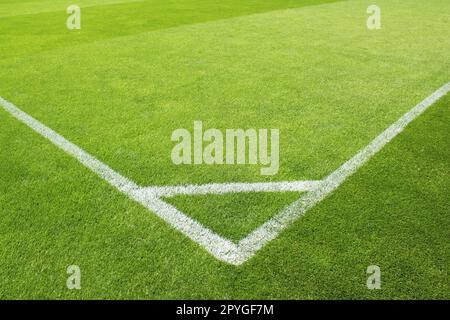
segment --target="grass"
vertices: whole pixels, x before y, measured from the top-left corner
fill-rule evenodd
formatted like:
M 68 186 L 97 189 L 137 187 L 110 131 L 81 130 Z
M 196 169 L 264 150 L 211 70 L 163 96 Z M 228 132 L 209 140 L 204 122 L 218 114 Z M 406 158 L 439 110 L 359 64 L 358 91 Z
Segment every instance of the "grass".
M 405 112 L 450 79 L 448 1 L 376 1 L 383 11 L 383 29 L 369 32 L 365 25 L 367 1 L 308 1 L 294 0 L 254 1 L 163 1 L 159 0 L 98 5 L 98 1 L 83 1 L 82 30 L 70 32 L 65 28 L 65 1 L 30 1 L 26 14 L 16 0 L 0 3 L 0 94 L 50 127 L 140 185 L 169 185 L 186 183 L 275 181 L 324 178 Z M 449 298 L 448 258 L 450 147 L 448 116 L 450 99 L 447 95 L 326 200 L 314 208 L 244 265 L 237 267 L 219 262 L 190 240 L 92 174 L 78 163 L 0 109 L 0 275 L 0 298 L 301 298 L 305 299 L 344 298 Z M 280 173 L 273 177 L 262 177 L 257 166 L 174 166 L 171 161 L 171 132 L 179 127 L 192 130 L 193 120 L 202 120 L 208 128 L 280 128 Z M 200 222 L 236 242 L 292 200 L 296 195 L 243 194 L 227 196 L 178 197 L 170 200 Z M 82 267 L 82 291 L 67 291 L 65 269 L 72 263 Z M 382 291 L 367 291 L 365 269 L 375 263 L 382 269 Z
M 181 196 L 165 199 L 166 201 L 195 219 L 207 227 L 213 230 L 223 237 L 237 242 L 268 220 L 274 215 L 299 198 L 302 193 L 289 192 L 284 193 L 243 193 L 219 195 L 207 195 Z
M 67 18 L 66 7 L 74 2 L 66 0 L 37 0 L 32 1 L 12 0 L 1 5 L 0 12 L 0 23 L 2 47 L 0 47 L 1 56 L 10 57 L 25 56 L 33 53 L 90 42 L 169 28 L 179 26 L 218 20 L 264 12 L 334 2 L 340 0 L 275 0 L 269 1 L 247 0 L 229 0 L 225 2 L 218 0 L 186 0 L 182 1 L 164 0 L 83 0 L 75 2 L 83 9 L 83 32 L 71 33 L 64 27 Z

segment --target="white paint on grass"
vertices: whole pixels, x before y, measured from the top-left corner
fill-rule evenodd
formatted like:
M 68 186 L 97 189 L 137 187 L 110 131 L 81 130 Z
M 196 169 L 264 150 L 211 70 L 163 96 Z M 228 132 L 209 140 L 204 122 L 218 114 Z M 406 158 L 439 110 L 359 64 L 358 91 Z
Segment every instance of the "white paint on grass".
M 238 264 L 241 264 L 250 258 L 261 248 L 269 242 L 277 237 L 280 232 L 304 214 L 336 189 L 349 177 L 354 173 L 388 143 L 406 128 L 406 126 L 419 116 L 427 109 L 450 91 L 450 83 L 447 83 L 409 111 L 362 149 L 353 157 L 323 180 L 317 189 L 304 195 L 267 222 L 255 230 L 245 238 L 238 243 L 238 252 L 239 250 Z
M 378 136 L 368 145 L 322 181 L 305 181 L 262 183 L 238 183 L 194 185 L 159 187 L 139 187 L 133 182 L 116 172 L 106 165 L 7 101 L 0 97 L 0 104 L 7 111 L 15 117 L 62 149 L 123 193 L 140 203 L 175 228 L 199 244 L 218 259 L 231 264 L 240 265 L 252 257 L 260 249 L 278 236 L 280 232 L 329 195 L 396 136 L 411 122 L 419 116 L 434 103 L 450 91 L 450 83 L 447 83 L 408 112 Z M 217 194 L 244 192 L 285 192 L 288 191 L 306 191 L 308 192 L 236 244 L 206 228 L 171 205 L 161 199 L 161 197 L 171 197 L 176 195 Z
M 138 185 L 113 170 L 108 166 L 40 122 L 21 110 L 11 103 L 0 97 L 0 105 L 9 113 L 35 131 L 50 141 L 64 151 L 75 158 L 81 163 L 123 193 L 140 203 L 151 211 L 155 212 L 158 216 L 190 238 L 201 245 L 212 254 L 217 257 L 226 257 L 229 252 L 236 248 L 230 241 L 219 236 L 199 223 L 188 217 L 173 207 L 156 197 L 149 195 L 143 197 L 141 189 Z
M 230 183 L 214 184 L 192 185 L 167 186 L 161 187 L 148 187 L 141 190 L 149 195 L 153 195 L 159 197 L 172 197 L 180 195 L 196 195 L 219 194 L 235 193 L 256 192 L 300 192 L 311 191 L 317 188 L 322 181 L 287 181 L 283 182 L 259 183 Z
M 40 122 L 21 110 L 11 103 L 0 97 L 0 105 L 8 112 L 16 118 L 47 139 L 64 151 L 75 158 L 85 166 L 94 172 L 119 190 L 125 193 L 131 192 L 130 190 L 139 188 L 136 184 L 116 172 L 108 166 L 83 150 Z

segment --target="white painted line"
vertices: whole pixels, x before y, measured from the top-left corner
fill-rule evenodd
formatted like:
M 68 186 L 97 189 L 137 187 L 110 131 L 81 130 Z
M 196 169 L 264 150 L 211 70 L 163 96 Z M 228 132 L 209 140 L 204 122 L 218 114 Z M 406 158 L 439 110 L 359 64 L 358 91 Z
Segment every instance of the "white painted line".
M 349 177 L 404 129 L 411 122 L 438 100 L 450 91 L 450 83 L 447 83 L 404 115 L 353 157 L 322 181 L 304 181 L 265 183 L 239 183 L 196 185 L 160 187 L 149 187 L 143 188 L 116 172 L 106 165 L 7 101 L 0 97 L 0 103 L 6 111 L 66 152 L 74 157 L 81 163 L 122 192 L 155 213 L 159 217 L 200 245 L 218 259 L 231 264 L 240 265 L 249 259 L 260 249 L 278 236 L 280 232 L 325 198 L 336 189 Z M 172 196 L 180 194 L 217 194 L 241 192 L 284 192 L 287 191 L 309 191 L 274 217 L 256 229 L 237 244 L 214 233 L 161 199 L 161 196 Z
M 322 181 L 287 181 L 283 182 L 257 183 L 230 183 L 214 184 L 192 185 L 167 186 L 165 187 L 148 187 L 143 189 L 147 194 L 159 197 L 172 197 L 180 195 L 196 195 L 219 194 L 235 193 L 256 192 L 304 192 L 316 189 Z
M 202 246 L 213 255 L 219 259 L 232 263 L 232 261 L 227 261 L 229 255 L 236 256 L 236 245 L 230 241 L 221 237 L 192 219 L 188 217 L 173 207 L 157 198 L 150 196 L 142 196 L 141 188 L 136 184 L 113 170 L 108 166 L 40 122 L 21 110 L 11 103 L 0 97 L 0 105 L 8 112 L 20 121 L 50 141 L 64 151 L 75 158 L 81 163 L 120 191 L 143 205 L 178 230 Z
M 211 230 L 206 228 L 198 222 L 187 216 L 176 208 L 157 197 L 150 196 L 141 190 L 137 190 L 130 196 L 135 200 L 140 203 L 175 228 L 200 245 L 216 258 L 222 261 L 232 264 L 237 260 L 238 252 L 236 244 L 231 241 L 220 236 Z
M 267 222 L 255 230 L 245 238 L 241 240 L 238 244 L 239 255 L 236 264 L 241 264 L 253 256 L 257 251 L 279 235 L 280 232 L 325 198 L 342 184 L 347 179 L 395 137 L 404 130 L 406 126 L 423 113 L 427 109 L 450 91 L 450 82 L 449 82 L 436 91 L 408 112 L 378 136 L 368 145 L 357 153 L 354 157 L 349 160 L 323 180 L 323 182 L 318 189 L 304 195 Z
M 47 139 L 64 151 L 75 158 L 81 163 L 119 190 L 125 193 L 129 192 L 131 190 L 139 187 L 134 183 L 113 170 L 111 168 L 83 150 L 60 135 L 40 122 L 21 110 L 11 103 L 0 97 L 0 104 L 5 110 L 39 134 Z

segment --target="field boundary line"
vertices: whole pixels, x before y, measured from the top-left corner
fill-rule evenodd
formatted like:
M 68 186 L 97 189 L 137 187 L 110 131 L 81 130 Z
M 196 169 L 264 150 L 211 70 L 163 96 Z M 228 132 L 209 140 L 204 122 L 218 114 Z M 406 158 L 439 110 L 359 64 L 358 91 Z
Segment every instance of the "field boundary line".
M 285 181 L 281 182 L 255 183 L 217 183 L 193 185 L 163 186 L 146 187 L 141 191 L 161 197 L 172 197 L 180 195 L 198 195 L 235 193 L 256 192 L 303 192 L 315 190 L 323 181 Z
M 155 186 L 145 187 L 138 186 L 135 182 L 121 175 L 99 160 L 26 113 L 10 102 L 0 97 L 0 104 L 4 110 L 64 151 L 120 191 L 141 204 L 179 231 L 200 245 L 219 260 L 235 265 L 241 265 L 253 256 L 270 241 L 274 239 L 287 227 L 335 190 L 347 179 L 406 128 L 408 124 L 418 117 L 437 101 L 450 91 L 450 81 L 411 109 L 356 154 L 323 180 L 261 183 L 234 183 L 170 186 L 159 187 Z M 256 229 L 236 244 L 212 231 L 160 198 L 174 196 L 180 194 L 220 194 L 242 192 L 284 192 L 287 191 L 307 191 L 304 195 Z
M 269 242 L 277 237 L 280 232 L 303 215 L 309 210 L 335 190 L 347 179 L 406 128 L 408 124 L 418 117 L 436 102 L 450 91 L 450 82 L 444 85 L 405 114 L 379 135 L 353 157 L 324 179 L 319 188 L 302 196 L 271 219 L 256 229 L 238 243 L 239 255 L 238 260 L 241 264 L 252 257 L 255 253 Z
M 212 231 L 160 199 L 151 195 L 143 196 L 141 189 L 137 184 L 121 175 L 99 160 L 63 137 L 56 132 L 26 113 L 10 102 L 0 96 L 0 104 L 4 110 L 36 132 L 51 142 L 59 148 L 79 161 L 79 162 L 120 191 L 141 204 L 178 230 L 199 244 L 216 257 L 227 262 L 227 257 L 231 254 L 232 256 L 236 255 L 237 248 L 235 244 L 228 240 L 221 237 Z
M 17 119 L 51 142 L 62 150 L 76 159 L 85 166 L 105 180 L 113 186 L 125 193 L 132 189 L 139 188 L 135 183 L 116 172 L 108 166 L 76 145 L 66 139 L 50 128 L 46 126 L 14 105 L 10 102 L 0 97 L 0 104 L 3 108 L 5 110 Z

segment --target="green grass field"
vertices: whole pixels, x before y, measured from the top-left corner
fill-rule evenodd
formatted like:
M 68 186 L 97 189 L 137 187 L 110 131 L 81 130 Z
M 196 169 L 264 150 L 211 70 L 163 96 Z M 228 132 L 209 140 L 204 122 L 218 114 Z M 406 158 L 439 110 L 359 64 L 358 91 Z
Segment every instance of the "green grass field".
M 7 100 L 140 186 L 165 186 L 214 183 L 319 180 L 329 175 L 419 102 L 450 81 L 450 2 L 446 0 L 375 0 L 382 11 L 382 29 L 368 30 L 366 8 L 375 1 L 299 0 L 79 0 L 1 0 L 0 5 L 0 97 Z M 94 174 L 69 155 L 0 108 L 0 298 L 5 299 L 359 299 L 450 299 L 450 95 L 446 94 L 337 189 L 241 265 L 231 265 L 217 259 L 204 248 Z M 194 120 L 201 120 L 206 128 L 280 128 L 280 168 L 277 175 L 261 176 L 257 165 L 173 165 L 171 133 L 178 128 L 192 129 Z M 300 196 L 293 192 L 279 193 L 249 193 L 173 197 L 166 200 L 190 217 L 222 237 L 237 242 Z M 73 2 L 81 6 L 81 30 L 66 29 L 66 7 Z M 81 266 L 82 290 L 69 290 L 66 286 L 68 264 Z M 366 268 L 371 265 L 381 266 L 382 289 L 368 291 Z

